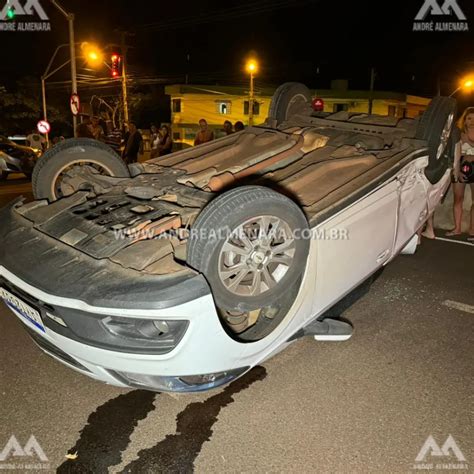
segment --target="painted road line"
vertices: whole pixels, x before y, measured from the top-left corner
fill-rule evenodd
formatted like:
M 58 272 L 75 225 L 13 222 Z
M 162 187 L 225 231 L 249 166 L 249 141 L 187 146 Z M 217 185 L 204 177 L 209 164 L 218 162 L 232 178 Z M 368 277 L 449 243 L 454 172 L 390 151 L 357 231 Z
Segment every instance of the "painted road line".
M 474 306 L 459 302 L 450 300 L 445 300 L 442 304 L 450 308 L 455 309 L 472 314 L 474 314 Z
M 463 241 L 456 240 L 445 238 L 439 237 L 435 237 L 435 240 L 437 240 L 449 242 L 453 243 L 462 244 L 470 246 L 474 246 L 474 243 L 467 242 Z

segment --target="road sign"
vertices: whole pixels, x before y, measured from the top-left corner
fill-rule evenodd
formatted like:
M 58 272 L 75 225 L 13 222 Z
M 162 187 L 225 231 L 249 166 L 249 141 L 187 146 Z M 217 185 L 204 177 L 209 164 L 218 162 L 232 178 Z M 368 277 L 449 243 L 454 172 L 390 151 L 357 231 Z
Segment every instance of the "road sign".
M 70 108 L 73 115 L 76 116 L 79 114 L 80 108 L 80 99 L 78 94 L 77 93 L 73 93 L 70 98 Z
M 44 120 L 40 120 L 37 124 L 37 129 L 39 133 L 44 134 L 49 134 L 51 127 L 48 121 Z

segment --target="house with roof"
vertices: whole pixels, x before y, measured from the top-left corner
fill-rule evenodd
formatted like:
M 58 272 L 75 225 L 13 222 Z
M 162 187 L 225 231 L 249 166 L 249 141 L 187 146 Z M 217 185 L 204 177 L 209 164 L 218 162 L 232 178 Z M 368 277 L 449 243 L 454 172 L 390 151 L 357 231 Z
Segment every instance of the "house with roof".
M 165 93 L 170 96 L 171 106 L 171 123 L 174 141 L 192 145 L 199 127 L 198 123 L 201 118 L 206 119 L 211 129 L 213 129 L 216 137 L 223 135 L 223 123 L 227 120 L 233 123 L 240 121 L 247 127 L 249 120 L 249 91 L 246 87 L 180 84 L 165 86 Z M 312 97 L 323 99 L 325 112 L 334 112 L 343 111 L 368 113 L 370 101 L 372 103 L 372 113 L 400 117 L 417 117 L 427 106 L 431 99 L 396 92 L 380 91 L 348 90 L 347 81 L 332 81 L 331 89 L 321 90 L 312 90 Z M 270 102 L 276 87 L 256 87 L 253 111 L 254 125 L 262 124 L 268 116 Z

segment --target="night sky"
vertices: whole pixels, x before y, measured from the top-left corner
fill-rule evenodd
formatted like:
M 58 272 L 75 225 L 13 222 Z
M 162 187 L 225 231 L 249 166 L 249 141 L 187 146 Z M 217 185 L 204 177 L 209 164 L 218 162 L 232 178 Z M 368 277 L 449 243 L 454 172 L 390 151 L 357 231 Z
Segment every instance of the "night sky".
M 110 0 L 101 1 L 63 0 L 63 6 L 76 14 L 76 40 L 104 44 L 118 42 L 117 29 L 125 29 L 135 34 L 127 40 L 132 47 L 129 56 L 131 71 L 138 76 L 155 76 L 171 82 L 182 82 L 186 73 L 192 83 L 242 84 L 248 80 L 242 66 L 251 51 L 259 58 L 261 69 L 257 80 L 262 84 L 274 84 L 297 79 L 314 88 L 328 88 L 332 78 L 348 78 L 352 89 L 368 89 L 371 65 L 377 69 L 376 89 L 434 95 L 439 75 L 443 94 L 449 94 L 456 86 L 460 76 L 474 66 L 474 2 L 470 0 L 457 0 L 469 22 L 471 31 L 467 33 L 425 32 L 412 32 L 412 23 L 424 0 L 342 1 L 338 0 L 250 1 L 233 2 L 203 1 L 154 2 L 139 0 L 130 1 Z M 52 31 L 48 33 L 0 33 L 2 41 L 0 83 L 10 83 L 17 77 L 25 75 L 40 76 L 57 44 L 67 42 L 67 23 L 47 0 L 40 0 L 51 20 Z

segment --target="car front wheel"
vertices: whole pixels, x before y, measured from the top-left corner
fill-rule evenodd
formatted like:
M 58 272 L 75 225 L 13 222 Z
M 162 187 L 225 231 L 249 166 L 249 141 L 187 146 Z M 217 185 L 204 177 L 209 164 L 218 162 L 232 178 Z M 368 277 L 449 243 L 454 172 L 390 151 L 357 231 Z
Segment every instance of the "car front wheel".
M 302 211 L 292 200 L 273 190 L 258 186 L 244 186 L 224 193 L 209 204 L 202 212 L 192 227 L 187 257 L 188 264 L 204 274 L 208 281 L 218 308 L 224 316 L 224 321 L 236 333 L 247 331 L 252 325 L 252 339 L 257 339 L 267 334 L 269 327 L 276 327 L 275 319 L 282 320 L 298 291 L 308 256 L 310 234 L 306 218 Z M 272 324 L 265 324 L 265 320 L 272 319 Z

